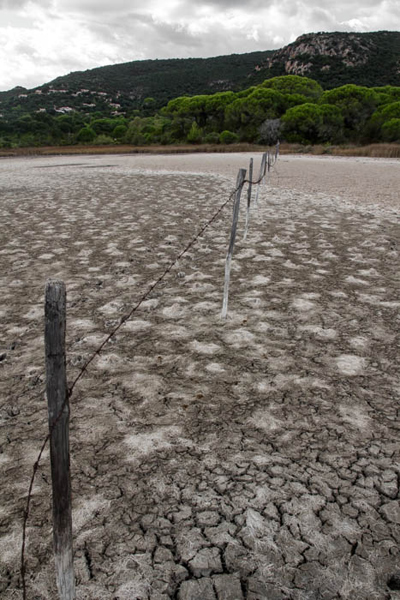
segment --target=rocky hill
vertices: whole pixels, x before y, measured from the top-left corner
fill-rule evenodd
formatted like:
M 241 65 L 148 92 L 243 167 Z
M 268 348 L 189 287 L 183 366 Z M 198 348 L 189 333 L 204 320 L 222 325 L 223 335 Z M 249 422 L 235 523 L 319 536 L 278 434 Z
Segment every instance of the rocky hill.
M 72 73 L 58 78 L 40 87 L 30 90 L 19 87 L 0 93 L 0 114 L 6 115 L 12 109 L 22 112 L 47 112 L 52 114 L 72 112 L 131 115 L 135 109 L 148 110 L 149 114 L 175 97 L 185 95 L 208 94 L 226 90 L 236 91 L 257 84 L 273 76 L 288 74 L 305 75 L 314 79 L 327 89 L 350 83 L 369 86 L 395 85 L 400 86 L 400 32 L 383 31 L 372 33 L 319 33 L 302 35 L 293 43 L 279 50 L 231 55 L 205 59 L 178 59 L 137 61 Z
M 301 36 L 293 43 L 277 51 L 262 64 L 260 70 L 269 76 L 289 74 L 308 76 L 316 80 L 325 88 L 331 88 L 348 83 L 369 86 L 392 85 L 400 85 L 400 32 L 383 31 L 370 33 L 328 33 L 306 34 Z

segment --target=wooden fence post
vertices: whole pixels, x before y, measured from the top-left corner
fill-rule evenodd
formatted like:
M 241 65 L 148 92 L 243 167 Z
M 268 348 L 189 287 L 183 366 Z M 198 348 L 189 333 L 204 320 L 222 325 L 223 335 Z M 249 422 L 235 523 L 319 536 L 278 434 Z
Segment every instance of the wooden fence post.
M 246 169 L 239 169 L 236 184 L 236 192 L 233 210 L 233 218 L 230 241 L 225 266 L 225 276 L 224 291 L 223 304 L 221 318 L 227 318 L 228 299 L 230 276 L 230 270 L 233 251 L 236 234 L 237 224 L 239 215 L 240 201 L 243 184 L 246 174 Z
M 269 158 L 269 154 L 268 150 L 265 154 L 264 166 L 263 177 L 262 181 L 264 184 L 265 186 L 266 180 L 266 176 L 268 169 Z
M 278 139 L 275 150 L 275 158 L 274 162 L 276 162 L 278 160 L 280 148 L 280 143 Z
M 244 241 L 247 237 L 248 231 L 249 218 L 251 201 L 252 193 L 252 188 L 253 166 L 253 158 L 250 159 L 249 170 L 249 181 L 247 195 L 247 200 L 246 221 L 245 226 Z
M 255 199 L 255 206 L 258 206 L 258 200 L 261 184 L 263 180 L 265 175 L 266 159 L 266 153 L 263 153 L 261 161 L 258 182 Z
M 53 501 L 53 538 L 57 584 L 60 600 L 75 600 L 75 584 L 73 568 L 71 494 L 69 444 L 69 405 L 67 392 L 66 371 L 65 341 L 66 319 L 66 292 L 64 283 L 60 281 L 50 281 L 46 283 L 45 300 L 45 344 L 46 366 L 46 389 L 48 405 L 48 414 L 50 434 L 50 449 Z
M 267 152 L 267 179 L 269 184 L 270 182 L 270 173 L 272 165 L 272 157 L 270 153 L 271 152 Z

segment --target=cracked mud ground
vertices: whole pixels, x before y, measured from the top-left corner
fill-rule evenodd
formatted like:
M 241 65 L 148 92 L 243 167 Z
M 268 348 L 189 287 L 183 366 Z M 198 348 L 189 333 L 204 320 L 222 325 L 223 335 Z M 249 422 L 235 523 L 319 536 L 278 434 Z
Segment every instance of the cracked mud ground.
M 365 600 L 398 598 L 400 585 L 399 420 L 399 206 L 375 207 L 319 191 L 311 193 L 278 186 L 274 174 L 269 185 L 261 189 L 259 207 L 251 213 L 249 237 L 243 242 L 243 210 L 232 265 L 228 320 L 220 321 L 224 266 L 231 216 L 228 208 L 98 357 L 71 398 L 71 456 L 75 566 L 78 599 L 147 600 L 301 600 L 334 599 Z M 19 565 L 22 519 L 32 467 L 47 429 L 43 366 L 43 290 L 47 277 L 63 278 L 67 287 L 67 369 L 70 382 L 93 350 L 222 203 L 233 189 L 234 177 L 177 171 L 159 172 L 135 169 L 135 158 L 66 158 L 7 160 L 0 162 L 1 223 L 0 442 L 1 498 L 0 521 L 0 596 L 6 600 L 22 598 Z M 37 600 L 56 598 L 52 556 L 50 462 L 46 452 L 34 488 L 27 547 L 28 597 Z

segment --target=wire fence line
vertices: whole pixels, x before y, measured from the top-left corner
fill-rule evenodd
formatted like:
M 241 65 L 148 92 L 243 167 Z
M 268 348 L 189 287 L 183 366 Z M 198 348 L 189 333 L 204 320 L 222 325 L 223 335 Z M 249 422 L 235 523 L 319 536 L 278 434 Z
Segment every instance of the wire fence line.
M 95 359 L 126 322 L 132 317 L 154 290 L 158 287 L 186 253 L 194 246 L 207 230 L 218 218 L 227 206 L 235 199 L 240 201 L 240 195 L 245 184 L 252 186 L 258 185 L 257 193 L 267 173 L 276 162 L 279 151 L 278 144 L 273 161 L 268 153 L 264 153 L 261 163 L 259 178 L 255 181 L 245 178 L 246 170 L 241 168 L 242 176 L 237 179 L 236 187 L 207 222 L 201 227 L 195 235 L 165 269 L 156 281 L 152 283 L 139 299 L 125 315 L 121 317 L 118 323 L 87 359 L 66 391 L 65 398 L 59 411 L 51 425 L 48 433 L 43 441 L 33 467 L 28 490 L 23 520 L 20 560 L 20 568 L 23 596 L 23 600 L 27 600 L 26 565 L 27 526 L 30 512 L 33 488 L 36 477 L 44 451 L 56 427 L 61 419 L 76 386 Z M 232 254 L 233 245 L 231 240 L 228 256 Z M 45 390 L 42 389 L 36 397 L 42 396 Z M 235 207 L 238 212 L 238 205 L 235 201 Z

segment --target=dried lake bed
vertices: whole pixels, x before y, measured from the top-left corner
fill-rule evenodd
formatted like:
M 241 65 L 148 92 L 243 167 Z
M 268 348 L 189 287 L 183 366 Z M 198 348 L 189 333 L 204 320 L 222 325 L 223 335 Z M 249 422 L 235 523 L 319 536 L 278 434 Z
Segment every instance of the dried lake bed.
M 75 566 L 78 600 L 241 600 L 379 600 L 400 598 L 400 581 L 399 268 L 400 162 L 396 160 L 282 156 L 260 192 L 258 207 L 251 211 L 248 239 L 243 240 L 245 193 L 232 267 L 228 320 L 220 320 L 225 259 L 232 211 L 227 208 L 101 352 L 77 386 L 71 399 L 71 456 Z M 87 156 L 0 159 L 0 319 L 0 596 L 6 600 L 22 598 L 19 561 L 23 515 L 32 468 L 48 428 L 44 391 L 43 292 L 48 277 L 64 279 L 67 289 L 67 378 L 72 381 L 87 358 L 230 195 L 238 168 L 248 166 L 250 154 L 249 155 Z M 49 456 L 45 453 L 35 484 L 28 530 L 27 561 L 28 598 L 43 600 L 56 598 L 51 535 L 51 490 Z M 257 173 L 260 156 L 254 155 Z

